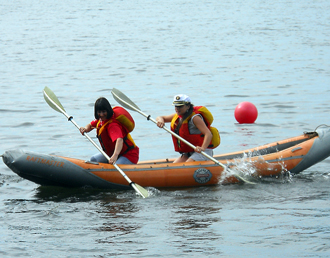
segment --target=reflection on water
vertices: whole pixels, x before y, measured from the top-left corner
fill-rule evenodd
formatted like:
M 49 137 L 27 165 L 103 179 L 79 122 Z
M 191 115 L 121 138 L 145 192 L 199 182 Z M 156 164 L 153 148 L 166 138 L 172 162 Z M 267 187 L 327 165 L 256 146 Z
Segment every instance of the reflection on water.
M 111 104 L 117 105 L 110 92 L 111 88 L 118 88 L 128 96 L 145 112 L 153 117 L 174 112 L 171 102 L 174 95 L 184 93 L 191 97 L 194 104 L 207 106 L 214 116 L 214 125 L 221 132 L 222 142 L 215 154 L 227 153 L 249 148 L 295 136 L 329 122 L 329 16 L 330 2 L 325 0 L 313 1 L 231 1 L 227 0 L 191 1 L 187 0 L 147 1 L 39 1 L 2 1 L 0 12 L 1 46 L 0 51 L 1 135 L 0 156 L 5 150 L 21 148 L 42 153 L 87 159 L 97 151 L 62 115 L 49 108 L 41 95 L 45 85 L 51 88 L 78 124 L 85 125 L 93 119 L 94 100 L 101 96 L 109 97 Z M 269 180 L 259 179 L 256 185 L 222 185 L 204 188 L 151 190 L 151 198 L 139 199 L 134 191 L 113 191 L 40 187 L 13 174 L 4 164 L 0 163 L 0 256 L 5 257 L 209 257 L 329 257 L 329 163 L 328 159 L 295 176 Z M 137 126 L 132 135 L 141 151 L 140 160 L 176 158 L 170 136 L 138 113 L 131 112 Z M 256 124 L 240 125 L 234 119 L 234 109 L 241 101 L 251 101 L 259 110 Z M 253 174 L 253 168 L 242 165 L 242 173 Z
M 35 192 L 35 196 L 37 199 L 37 201 L 44 202 L 48 201 L 59 202 L 63 202 L 61 201 L 68 202 L 87 202 L 95 200 L 104 200 L 111 201 L 115 200 L 118 193 L 118 191 L 104 190 L 86 187 L 87 188 L 68 188 L 48 186 L 39 186 Z
M 190 205 L 192 206 L 182 206 L 177 208 L 179 209 L 175 212 L 180 219 L 176 222 L 174 223 L 175 225 L 175 229 L 179 231 L 183 230 L 187 230 L 195 228 L 195 229 L 202 228 L 206 228 L 213 223 L 221 221 L 221 218 L 219 217 L 214 218 L 210 218 L 209 214 L 215 214 L 219 213 L 220 209 L 221 208 L 216 208 L 199 206 L 195 205 L 196 206 Z
M 125 235 L 135 233 L 133 232 L 141 228 L 142 228 L 143 224 L 139 222 L 138 218 L 134 223 L 135 213 L 139 213 L 139 208 L 134 204 L 130 202 L 127 202 L 127 199 L 118 199 L 114 202 L 108 202 L 103 204 L 97 212 L 104 222 L 103 222 L 101 226 L 95 229 L 97 231 L 102 231 L 111 232 L 111 237 L 108 236 L 104 239 L 99 239 L 95 242 L 102 243 L 108 243 L 112 244 L 117 241 L 113 239 L 117 237 L 122 237 Z
M 176 198 L 175 201 L 180 205 L 176 205 L 171 215 L 172 225 L 170 225 L 171 233 L 174 239 L 178 239 L 178 241 L 174 241 L 174 247 L 184 253 L 196 252 L 205 255 L 211 254 L 215 255 L 220 253 L 220 248 L 213 245 L 213 246 L 207 245 L 210 241 L 221 244 L 222 234 L 213 229 L 222 224 L 221 212 L 222 208 L 219 205 L 218 198 L 213 199 L 203 195 L 197 196 L 184 197 Z M 203 191 L 199 193 L 205 192 Z

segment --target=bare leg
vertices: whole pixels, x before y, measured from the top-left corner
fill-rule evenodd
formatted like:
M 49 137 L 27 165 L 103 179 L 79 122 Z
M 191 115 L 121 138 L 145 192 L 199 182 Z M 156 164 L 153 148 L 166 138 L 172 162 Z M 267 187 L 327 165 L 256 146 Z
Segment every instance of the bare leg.
M 186 162 L 188 160 L 188 156 L 184 154 L 182 155 L 173 162 L 173 163 Z
M 189 158 L 185 161 L 188 162 L 194 162 L 196 160 Z

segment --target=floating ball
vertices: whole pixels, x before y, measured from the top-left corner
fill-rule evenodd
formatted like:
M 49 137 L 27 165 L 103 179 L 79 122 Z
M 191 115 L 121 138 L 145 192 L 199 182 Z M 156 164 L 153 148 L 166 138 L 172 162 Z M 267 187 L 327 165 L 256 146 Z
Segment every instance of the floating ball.
M 254 123 L 256 120 L 258 115 L 258 111 L 254 104 L 249 102 L 241 102 L 236 106 L 234 114 L 235 118 L 236 119 L 238 123 Z

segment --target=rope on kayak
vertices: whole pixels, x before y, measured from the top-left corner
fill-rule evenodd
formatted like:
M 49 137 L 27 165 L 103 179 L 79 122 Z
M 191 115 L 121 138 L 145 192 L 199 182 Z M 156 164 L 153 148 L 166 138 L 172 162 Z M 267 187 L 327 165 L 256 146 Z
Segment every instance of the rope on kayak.
M 322 125 L 317 126 L 315 130 L 313 131 L 316 131 L 319 127 L 323 126 L 328 127 L 330 127 L 330 126 L 325 124 L 320 124 Z
M 330 126 L 325 124 L 320 124 L 322 125 L 317 126 L 314 131 L 310 132 L 306 132 L 305 130 L 304 135 L 306 135 L 310 138 L 312 138 L 319 135 L 318 134 L 316 131 L 319 127 L 323 126 L 326 127 L 330 127 Z

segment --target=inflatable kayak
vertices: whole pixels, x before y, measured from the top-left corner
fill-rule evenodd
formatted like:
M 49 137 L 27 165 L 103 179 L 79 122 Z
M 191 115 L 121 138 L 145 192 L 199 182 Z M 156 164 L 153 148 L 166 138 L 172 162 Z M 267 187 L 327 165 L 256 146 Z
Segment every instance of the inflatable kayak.
M 298 136 L 242 151 L 213 156 L 214 158 L 224 165 L 230 168 L 229 171 L 211 161 L 183 163 L 173 163 L 173 159 L 142 161 L 135 165 L 118 165 L 132 181 L 144 187 L 169 188 L 191 187 L 233 183 L 242 183 L 242 181 L 232 173 L 233 171 L 252 180 L 262 177 L 279 177 L 286 173 L 297 174 L 330 156 L 330 126 L 319 126 L 314 132 L 306 132 Z M 4 162 L 10 169 L 21 177 L 40 185 L 49 186 L 76 187 L 88 187 L 107 189 L 131 189 L 128 183 L 112 164 L 98 163 L 72 158 L 43 154 L 21 150 L 8 150 L 2 156 Z M 247 171 L 242 171 L 242 167 L 248 167 Z

